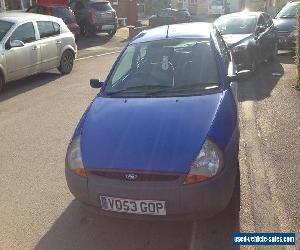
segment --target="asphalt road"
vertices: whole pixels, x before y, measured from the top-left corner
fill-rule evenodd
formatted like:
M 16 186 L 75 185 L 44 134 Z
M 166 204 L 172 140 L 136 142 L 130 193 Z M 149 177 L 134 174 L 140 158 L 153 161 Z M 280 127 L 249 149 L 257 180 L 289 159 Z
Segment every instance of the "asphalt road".
M 239 216 L 224 212 L 214 218 L 199 222 L 159 222 L 118 220 L 95 215 L 84 211 L 70 193 L 66 185 L 64 174 L 64 161 L 67 145 L 75 127 L 85 109 L 98 91 L 91 89 L 88 82 L 90 78 L 104 79 L 118 54 L 102 56 L 78 60 L 72 73 L 67 76 L 62 76 L 53 71 L 18 81 L 8 86 L 0 97 L 0 191 L 0 249 L 54 249 L 149 250 L 173 250 L 232 249 L 231 240 L 231 233 L 235 231 L 254 232 L 297 232 L 299 237 L 299 225 L 300 141 L 300 93 L 290 88 L 295 75 L 295 67 L 291 62 L 291 56 L 280 56 L 276 62 L 264 65 L 254 78 L 239 85 L 241 141 L 240 161 L 241 175 L 241 211 Z M 280 73 L 274 77 L 272 73 Z

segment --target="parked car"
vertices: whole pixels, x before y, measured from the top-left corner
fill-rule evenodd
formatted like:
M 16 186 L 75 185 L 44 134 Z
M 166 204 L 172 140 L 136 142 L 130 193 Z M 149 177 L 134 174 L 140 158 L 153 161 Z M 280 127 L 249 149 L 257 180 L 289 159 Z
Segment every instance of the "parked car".
M 73 0 L 69 5 L 74 12 L 77 20 L 79 24 L 81 30 L 81 34 L 84 36 L 95 35 L 96 32 L 105 32 L 112 36 L 116 33 L 118 25 L 117 16 L 115 11 L 112 7 L 108 1 L 90 0 Z
M 299 4 L 299 2 L 288 2 L 283 8 L 276 16 L 274 20 L 273 19 L 276 29 L 277 27 L 278 33 L 278 45 L 279 49 L 294 49 L 296 45 L 296 36 L 297 32 L 296 30 L 297 22 L 296 18 L 297 10 L 297 4 Z
M 0 51 L 1 55 L 0 60 L 0 91 L 3 85 L 11 81 L 15 80 L 55 68 L 57 68 L 63 74 L 67 74 L 71 72 L 73 67 L 74 59 L 76 55 L 77 49 L 74 37 L 65 24 L 62 19 L 50 16 L 27 13 L 2 13 L 0 16 Z
M 149 26 L 151 27 L 155 27 L 164 25 L 168 25 L 172 24 L 181 23 L 191 22 L 191 16 L 188 10 L 184 9 L 180 10 L 168 8 L 158 11 L 155 15 L 152 15 L 149 19 Z
M 218 16 L 226 14 L 230 12 L 229 8 L 229 4 L 228 4 L 227 0 L 210 0 L 208 7 L 208 15 L 211 16 Z
M 239 199 L 232 199 L 234 193 L 238 198 L 239 163 L 238 165 L 239 136 L 236 90 L 236 80 L 248 72 L 236 73 L 234 64 L 231 60 L 231 55 L 218 31 L 209 23 L 192 23 L 158 27 L 141 33 L 128 45 L 118 58 L 105 82 L 91 80 L 90 85 L 95 88 L 101 88 L 100 92 L 83 115 L 75 131 L 67 151 L 65 173 L 68 186 L 72 193 L 89 208 L 102 214 L 114 216 L 168 219 L 184 219 L 213 216 L 228 206 L 236 212 L 239 208 Z M 217 59 L 223 56 L 223 61 Z
M 215 22 L 216 27 L 218 28 L 232 53 L 235 61 L 239 69 L 249 69 L 253 72 L 255 71 L 260 63 L 266 60 L 271 61 L 276 57 L 278 49 L 277 31 L 270 16 L 266 13 L 260 12 L 241 12 L 220 16 Z
M 80 34 L 80 29 L 78 24 L 77 24 L 75 16 L 73 12 L 70 7 L 61 5 L 37 5 L 30 7 L 27 11 L 27 12 L 47 15 L 51 15 L 62 19 L 70 30 L 74 35 L 76 39 L 79 38 Z

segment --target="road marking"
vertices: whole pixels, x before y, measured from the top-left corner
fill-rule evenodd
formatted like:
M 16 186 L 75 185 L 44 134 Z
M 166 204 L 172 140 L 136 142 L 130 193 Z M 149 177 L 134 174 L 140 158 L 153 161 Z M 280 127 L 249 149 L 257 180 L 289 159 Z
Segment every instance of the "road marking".
M 192 225 L 191 239 L 190 242 L 189 250 L 196 250 L 196 237 L 197 227 L 197 223 L 195 220 Z M 200 248 L 197 248 L 197 250 L 200 250 Z
M 116 54 L 121 52 L 121 49 L 120 51 L 108 52 L 108 53 L 93 55 L 85 57 L 74 59 L 77 61 L 89 59 L 97 57 L 108 56 L 106 55 Z

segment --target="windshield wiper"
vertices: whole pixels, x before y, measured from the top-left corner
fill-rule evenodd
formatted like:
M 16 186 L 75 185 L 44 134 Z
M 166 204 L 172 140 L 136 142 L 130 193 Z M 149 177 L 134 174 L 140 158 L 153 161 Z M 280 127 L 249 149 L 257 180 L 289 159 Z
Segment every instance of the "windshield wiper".
M 122 89 L 110 91 L 105 91 L 105 94 L 109 96 L 121 93 L 143 93 L 147 94 L 149 90 L 150 91 L 150 93 L 152 89 L 153 90 L 157 91 L 157 89 L 167 89 L 172 88 L 171 86 L 161 85 L 141 85 L 139 86 L 133 86 Z
M 294 15 L 285 15 L 281 16 L 281 18 L 296 18 L 296 16 Z

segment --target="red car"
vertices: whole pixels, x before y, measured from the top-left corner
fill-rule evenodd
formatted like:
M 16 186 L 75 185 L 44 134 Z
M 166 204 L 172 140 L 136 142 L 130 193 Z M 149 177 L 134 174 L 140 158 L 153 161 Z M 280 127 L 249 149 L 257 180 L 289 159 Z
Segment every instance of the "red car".
M 72 33 L 73 33 L 76 39 L 80 36 L 80 28 L 76 21 L 75 15 L 74 14 L 70 7 L 62 5 L 36 5 L 32 7 L 30 7 L 27 11 L 27 12 L 54 16 L 63 19 L 63 20 L 66 24 Z

